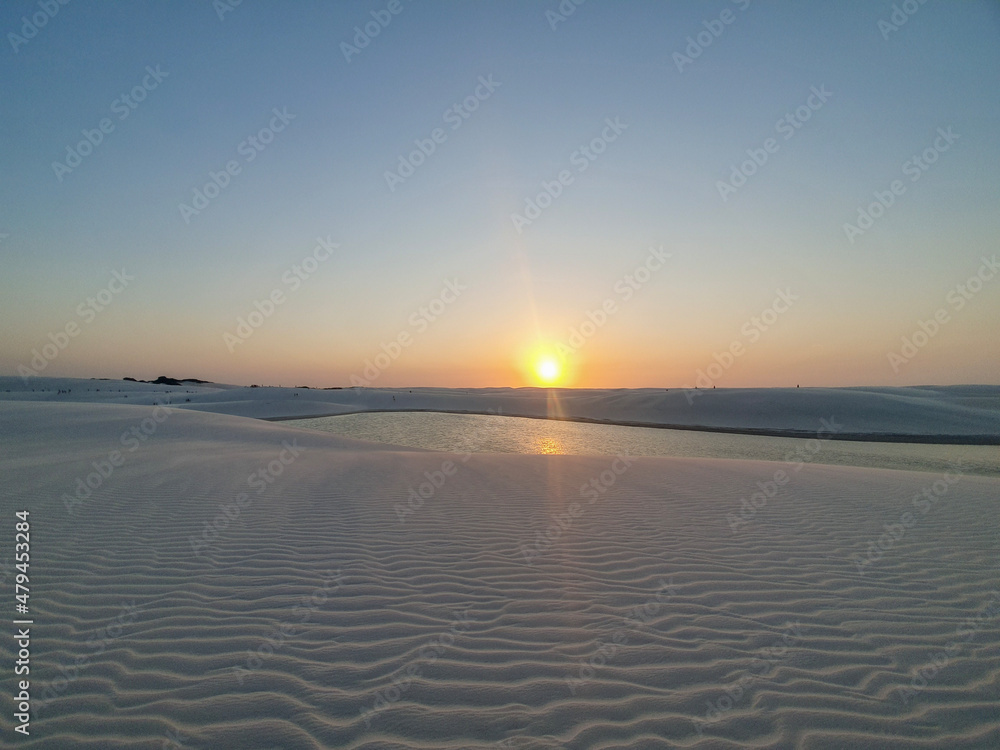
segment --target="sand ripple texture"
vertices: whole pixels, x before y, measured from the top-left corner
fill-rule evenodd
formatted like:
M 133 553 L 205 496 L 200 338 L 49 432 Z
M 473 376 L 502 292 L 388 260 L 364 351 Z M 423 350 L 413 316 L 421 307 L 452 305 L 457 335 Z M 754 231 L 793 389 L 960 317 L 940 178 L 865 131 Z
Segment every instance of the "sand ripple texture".
M 199 750 L 489 748 L 810 748 L 1000 748 L 1000 536 L 998 479 L 889 471 L 806 465 L 752 512 L 740 503 L 773 478 L 779 464 L 708 459 L 641 458 L 626 466 L 607 457 L 456 455 L 387 449 L 269 423 L 220 415 L 175 411 L 70 515 L 63 498 L 150 408 L 100 405 L 7 404 L 2 406 L 2 532 L 12 540 L 15 509 L 31 512 L 31 736 L 12 733 L 14 639 L 3 637 L 0 718 L 5 745 L 33 750 L 190 748 Z M 260 493 L 247 482 L 268 472 Z M 406 501 L 422 485 L 427 498 Z

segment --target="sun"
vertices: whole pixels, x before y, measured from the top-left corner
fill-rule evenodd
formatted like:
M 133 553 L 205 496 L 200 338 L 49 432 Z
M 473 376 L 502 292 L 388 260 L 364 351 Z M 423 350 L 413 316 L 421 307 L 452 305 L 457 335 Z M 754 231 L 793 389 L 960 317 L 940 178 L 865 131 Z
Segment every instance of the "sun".
M 545 384 L 550 385 L 559 380 L 561 373 L 561 368 L 559 363 L 554 357 L 544 356 L 537 361 L 535 369 L 538 378 Z
M 525 385 L 545 387 L 566 387 L 575 380 L 576 363 L 560 349 L 558 342 L 543 340 L 537 340 L 532 343 L 527 343 L 516 355 L 517 367 L 521 374 Z

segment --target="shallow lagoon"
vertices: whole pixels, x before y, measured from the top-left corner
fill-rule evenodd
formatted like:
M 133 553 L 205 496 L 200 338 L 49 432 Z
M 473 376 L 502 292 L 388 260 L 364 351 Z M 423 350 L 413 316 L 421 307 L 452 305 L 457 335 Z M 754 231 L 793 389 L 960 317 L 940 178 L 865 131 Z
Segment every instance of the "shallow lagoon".
M 488 415 L 424 412 L 374 412 L 288 421 L 288 425 L 325 431 L 356 439 L 438 451 L 543 454 L 615 455 L 705 457 L 815 463 L 936 472 L 954 470 L 956 461 L 964 462 L 964 473 L 1000 476 L 1000 450 L 997 446 L 874 442 L 777 437 L 642 427 Z

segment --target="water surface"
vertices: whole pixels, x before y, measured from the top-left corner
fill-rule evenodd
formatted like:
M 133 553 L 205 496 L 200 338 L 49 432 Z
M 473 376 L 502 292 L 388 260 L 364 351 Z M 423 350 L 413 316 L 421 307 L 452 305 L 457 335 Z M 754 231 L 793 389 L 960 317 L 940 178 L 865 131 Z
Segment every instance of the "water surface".
M 503 416 L 425 412 L 376 412 L 288 421 L 290 425 L 320 430 L 356 439 L 441 451 L 541 454 L 613 455 L 626 452 L 637 456 L 711 457 L 843 465 L 938 472 L 954 469 L 955 461 L 964 461 L 964 473 L 1000 476 L 1000 449 L 996 446 L 866 442 L 760 436 L 574 422 Z

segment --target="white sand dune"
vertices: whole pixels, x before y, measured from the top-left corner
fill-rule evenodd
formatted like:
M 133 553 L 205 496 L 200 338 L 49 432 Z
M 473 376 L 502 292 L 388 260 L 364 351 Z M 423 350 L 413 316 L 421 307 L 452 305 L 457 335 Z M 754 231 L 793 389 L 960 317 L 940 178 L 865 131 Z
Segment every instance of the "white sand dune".
M 0 402 L 0 510 L 12 538 L 14 510 L 31 510 L 32 733 L 11 743 L 23 748 L 193 748 L 217 750 L 352 748 L 986 748 L 1000 748 L 999 479 L 807 465 L 778 488 L 773 463 L 699 459 L 544 456 L 456 455 L 395 449 L 235 416 L 136 405 L 63 403 L 39 393 L 44 402 Z M 992 407 L 966 403 L 994 395 L 957 394 L 937 400 L 952 430 L 987 431 Z M 206 388 L 197 408 L 216 395 L 228 410 L 242 402 L 274 414 L 305 397 Z M 4 741 L 12 737 L 13 681 L 5 668 L 0 710 Z M 920 427 L 917 416 L 866 422 L 890 431 Z M 594 407 L 592 414 L 630 414 L 628 405 Z M 139 384 L 130 395 L 152 401 L 156 389 Z M 5 665 L 14 659 L 11 639 L 2 639 Z M 91 473 L 91 496 L 79 497 Z M 426 404 L 446 397 L 420 393 Z
M 460 389 L 430 388 L 350 388 L 338 389 L 248 388 L 218 384 L 161 386 L 123 381 L 33 378 L 26 385 L 21 378 L 0 377 L 0 400 L 34 400 L 145 403 L 168 400 L 176 407 L 264 419 L 330 415 L 375 410 L 433 410 L 592 420 L 636 424 L 768 432 L 774 434 L 814 434 L 820 427 L 820 418 L 834 418 L 842 436 L 931 436 L 937 440 L 952 438 L 1000 443 L 1000 386 L 973 385 L 922 387 L 712 389 L 574 389 L 502 388 Z

